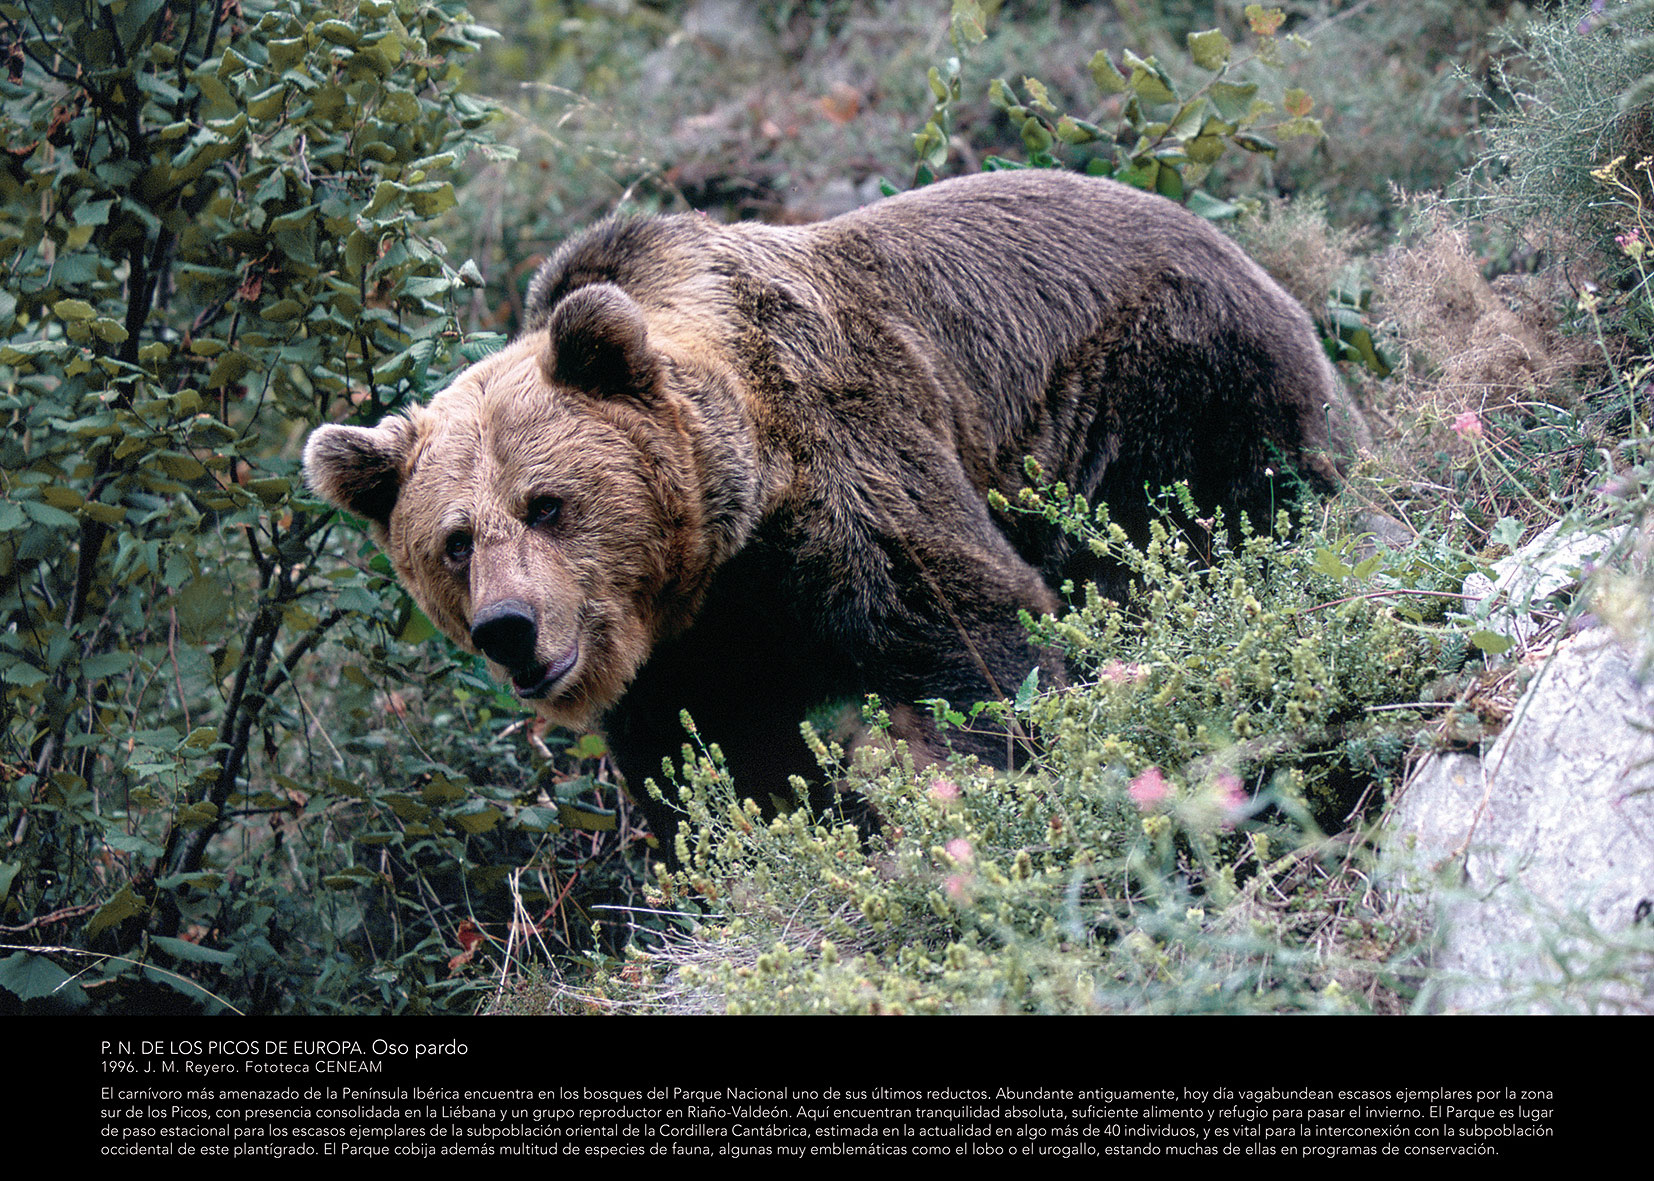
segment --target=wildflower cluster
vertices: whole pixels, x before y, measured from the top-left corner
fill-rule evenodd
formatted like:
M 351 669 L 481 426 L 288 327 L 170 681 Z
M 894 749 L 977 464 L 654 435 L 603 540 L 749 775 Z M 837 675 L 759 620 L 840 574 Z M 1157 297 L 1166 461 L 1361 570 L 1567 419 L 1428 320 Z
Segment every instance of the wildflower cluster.
M 1624 379 L 1630 386 L 1642 383 L 1653 371 L 1649 337 L 1654 335 L 1654 294 L 1650 288 L 1650 262 L 1654 260 L 1654 229 L 1650 225 L 1649 195 L 1654 193 L 1654 157 L 1641 156 L 1634 165 L 1627 166 L 1627 156 L 1621 155 L 1590 171 L 1593 179 L 1609 193 L 1608 209 L 1616 210 L 1623 229 L 1612 237 L 1618 255 L 1629 262 L 1633 273 L 1628 293 L 1611 308 L 1642 345 L 1643 355 L 1635 357 Z M 1602 301 L 1588 290 L 1581 297 L 1580 305 L 1600 337 L 1604 329 L 1600 316 Z M 1621 369 L 1611 350 L 1604 350 L 1612 369 Z
M 1418 720 L 1406 711 L 1369 715 L 1366 704 L 1412 701 L 1435 672 L 1435 646 L 1402 616 L 1419 612 L 1418 603 L 1376 557 L 1349 565 L 1339 556 L 1351 543 L 1292 542 L 1284 518 L 1273 537 L 1242 530 L 1238 546 L 1231 548 L 1220 521 L 1196 540 L 1159 521 L 1146 548 L 1139 552 L 1107 518 L 1058 490 L 1052 497 L 1028 498 L 1027 507 L 1079 531 L 1085 543 L 1118 559 L 1133 575 L 1136 587 L 1125 605 L 1091 592 L 1067 617 L 1041 625 L 1042 638 L 1065 649 L 1080 683 L 1041 697 L 1029 714 L 1049 740 L 1051 767 L 1070 780 L 1123 775 L 1133 800 L 1146 810 L 1174 803 L 1222 823 L 1234 820 L 1242 796 L 1294 809 L 1307 805 L 1324 824 L 1339 821 L 1363 790 L 1389 782 L 1399 771 L 1404 727 Z

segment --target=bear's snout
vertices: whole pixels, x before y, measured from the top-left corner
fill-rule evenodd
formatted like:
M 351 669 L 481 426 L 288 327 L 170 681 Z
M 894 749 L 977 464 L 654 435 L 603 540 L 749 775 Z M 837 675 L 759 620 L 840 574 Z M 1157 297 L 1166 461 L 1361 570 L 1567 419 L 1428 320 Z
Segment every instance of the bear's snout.
M 474 644 L 487 657 L 516 675 L 532 668 L 535 663 L 536 623 L 533 608 L 520 600 L 508 598 L 489 604 L 478 611 L 473 621 L 470 634 Z
M 578 642 L 571 642 L 567 650 L 548 664 L 540 661 L 536 655 L 538 633 L 535 610 L 522 600 L 506 598 L 487 605 L 477 612 L 471 628 L 471 640 L 483 654 L 508 672 L 520 697 L 531 699 L 543 697 L 576 665 L 580 651 Z

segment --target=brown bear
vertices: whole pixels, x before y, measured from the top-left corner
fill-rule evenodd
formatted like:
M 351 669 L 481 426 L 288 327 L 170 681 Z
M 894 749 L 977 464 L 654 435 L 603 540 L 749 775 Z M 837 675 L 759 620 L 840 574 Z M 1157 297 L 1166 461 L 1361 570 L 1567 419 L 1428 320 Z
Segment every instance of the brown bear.
M 921 702 L 938 697 L 959 705 L 1012 694 L 1037 664 L 1058 679 L 1060 662 L 1032 646 L 1017 613 L 1057 610 L 1056 586 L 1097 572 L 1061 533 L 989 507 L 992 489 L 1015 501 L 1030 459 L 1141 536 L 1149 519 L 1146 490 L 1184 479 L 1200 502 L 1267 511 L 1266 465 L 1280 453 L 1321 484 L 1337 481 L 1329 453 L 1361 432 L 1306 313 L 1220 232 L 1170 201 L 1110 182 L 1061 172 L 1009 171 L 944 181 L 811 226 L 721 225 L 701 215 L 615 218 L 569 241 L 532 281 L 525 332 L 424 405 L 372 427 L 321 426 L 305 447 L 306 475 L 320 496 L 368 520 L 412 596 L 455 643 L 484 655 L 547 718 L 574 727 L 599 725 L 669 859 L 679 811 L 637 789 L 682 751 L 682 710 L 722 749 L 737 788 L 762 800 L 802 776 L 818 809 L 832 798 L 799 732 L 806 712 L 826 700 L 876 693 L 909 720 L 908 739 L 940 749 Z M 954 745 L 1003 758 L 1006 736 L 964 735 Z

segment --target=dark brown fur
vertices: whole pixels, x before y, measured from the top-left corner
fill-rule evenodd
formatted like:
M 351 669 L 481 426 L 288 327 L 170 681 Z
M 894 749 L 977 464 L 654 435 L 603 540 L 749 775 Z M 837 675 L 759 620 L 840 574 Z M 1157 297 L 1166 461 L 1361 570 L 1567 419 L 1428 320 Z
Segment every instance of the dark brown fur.
M 682 709 L 723 749 L 737 784 L 760 799 L 803 775 L 819 807 L 827 798 L 798 728 L 806 710 L 829 698 L 873 692 L 899 707 L 938 696 L 960 705 L 1013 692 L 1036 663 L 1060 677 L 1057 661 L 1029 645 L 1016 613 L 1056 610 L 1055 585 L 1097 572 L 1059 533 L 993 514 L 985 496 L 993 488 L 1015 500 L 1028 456 L 1140 535 L 1148 519 L 1143 488 L 1186 479 L 1200 502 L 1265 509 L 1271 446 L 1326 484 L 1335 481 L 1328 422 L 1348 424 L 1342 445 L 1362 438 L 1305 312 L 1219 232 L 1163 199 L 1074 174 L 1014 172 L 944 182 L 811 227 L 722 226 L 697 216 L 610 221 L 569 242 L 533 281 L 529 329 L 507 349 L 464 373 L 428 406 L 374 428 L 321 427 L 305 450 L 310 482 L 326 497 L 371 519 L 406 586 L 455 642 L 486 653 L 548 717 L 572 725 L 601 724 L 633 789 L 680 751 Z M 667 836 L 678 813 L 636 793 L 657 834 Z M 965 747 L 1003 757 L 1005 740 L 977 737 Z M 925 723 L 908 737 L 938 747 Z

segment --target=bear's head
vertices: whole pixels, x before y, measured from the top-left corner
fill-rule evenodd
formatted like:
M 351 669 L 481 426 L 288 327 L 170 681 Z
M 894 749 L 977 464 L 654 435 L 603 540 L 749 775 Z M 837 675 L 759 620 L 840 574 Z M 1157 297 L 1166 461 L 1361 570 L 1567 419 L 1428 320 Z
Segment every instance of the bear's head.
M 306 442 L 306 480 L 321 497 L 367 521 L 405 586 L 433 622 L 457 644 L 484 656 L 539 712 L 565 725 L 584 726 L 619 697 L 658 639 L 685 624 L 723 549 L 708 531 L 698 415 L 679 385 L 686 368 L 655 347 L 639 305 L 612 284 L 580 287 L 557 304 L 545 330 L 528 334 L 461 374 L 428 404 L 370 427 L 323 425 Z

